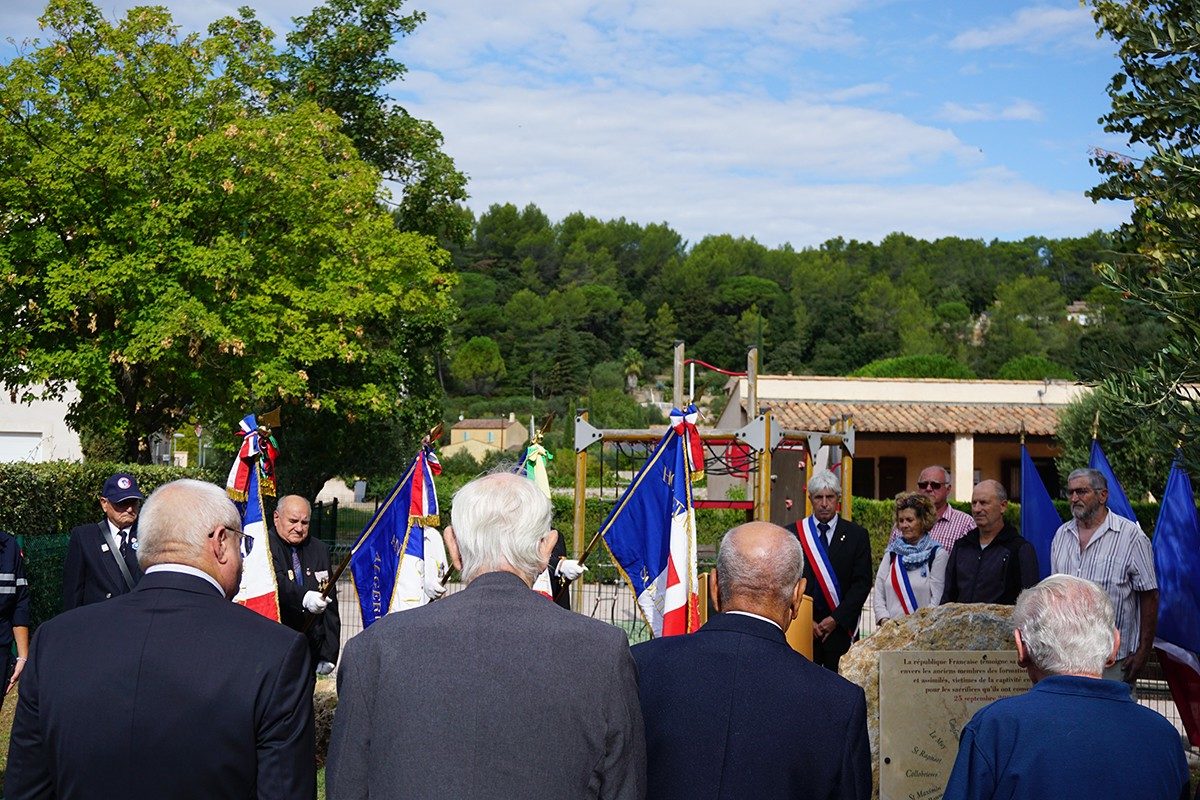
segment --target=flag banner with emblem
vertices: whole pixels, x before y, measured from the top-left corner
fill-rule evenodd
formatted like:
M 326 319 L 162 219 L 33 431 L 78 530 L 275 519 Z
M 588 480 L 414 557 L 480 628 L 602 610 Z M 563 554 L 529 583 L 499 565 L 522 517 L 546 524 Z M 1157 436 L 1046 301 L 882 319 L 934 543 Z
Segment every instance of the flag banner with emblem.
M 699 613 L 695 517 L 692 495 L 692 475 L 704 466 L 693 461 L 693 442 L 699 444 L 699 435 L 694 423 L 695 407 L 691 405 L 686 412 L 672 411 L 670 428 L 654 449 L 601 527 L 601 536 L 636 598 L 641 612 L 654 637 L 689 633 L 699 629 Z
M 514 471 L 518 474 L 522 474 L 529 478 L 546 496 L 550 497 L 547 462 L 554 457 L 541 444 L 534 442 L 525 449 L 521 460 Z M 552 585 L 548 567 L 537 576 L 532 587 L 534 591 L 548 598 L 553 599 Z
M 1057 530 L 1062 525 L 1062 520 L 1050 497 L 1026 447 L 1022 444 L 1021 453 L 1021 478 L 1020 517 L 1021 535 L 1034 546 L 1039 566 L 1039 580 L 1049 576 L 1051 568 L 1051 543 Z
M 903 559 L 897 554 L 893 552 L 890 573 L 890 583 L 905 615 L 911 615 L 920 607 L 912 588 L 907 569 L 903 566 Z
M 1108 498 L 1107 505 L 1109 509 L 1117 514 L 1138 523 L 1137 518 L 1119 480 L 1118 480 L 1107 459 L 1098 440 L 1092 440 L 1089 462 L 1089 467 L 1103 473 L 1108 485 Z
M 349 564 L 365 628 L 387 613 L 421 605 L 429 600 L 426 590 L 427 570 L 434 572 L 444 568 L 445 559 L 443 550 L 438 563 L 430 567 L 426 560 L 426 538 L 432 528 L 440 524 L 436 492 L 432 478 L 441 472 L 441 467 L 430 445 L 423 445 L 398 483 L 391 489 L 386 500 L 375 513 L 352 550 Z M 432 530 L 434 536 L 441 536 Z
M 255 415 L 246 415 L 240 424 L 243 441 L 230 472 L 227 492 L 238 507 L 241 514 L 244 536 L 241 543 L 243 554 L 243 567 L 241 583 L 234 600 L 261 615 L 278 622 L 280 618 L 277 593 L 276 576 L 271 556 L 263 502 L 264 470 L 258 462 L 269 459 L 273 462 L 276 452 L 273 442 L 268 444 L 268 437 L 260 435 Z M 270 484 L 270 495 L 274 494 L 273 479 Z
M 813 567 L 814 575 L 828 606 L 832 611 L 840 605 L 840 588 L 830 560 L 825 542 L 818 529 L 816 518 L 811 516 L 796 522 L 797 533 L 807 562 Z
M 1159 591 L 1159 606 L 1155 645 L 1164 674 L 1191 744 L 1200 747 L 1200 528 L 1191 481 L 1177 457 L 1171 468 L 1154 532 L 1153 552 Z

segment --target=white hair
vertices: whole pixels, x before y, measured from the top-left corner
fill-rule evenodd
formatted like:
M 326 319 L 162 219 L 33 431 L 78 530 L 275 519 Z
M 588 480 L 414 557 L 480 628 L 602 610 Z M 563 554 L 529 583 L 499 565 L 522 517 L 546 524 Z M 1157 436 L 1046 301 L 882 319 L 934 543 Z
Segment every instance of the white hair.
M 1105 591 L 1093 582 L 1067 574 L 1056 574 L 1023 591 L 1017 599 L 1012 619 L 1034 665 L 1050 674 L 1073 674 L 1100 675 L 1113 651 L 1115 631 L 1113 606 Z
M 462 557 L 464 579 L 469 581 L 481 574 L 511 568 L 532 582 L 545 567 L 538 548 L 551 529 L 552 507 L 549 499 L 529 478 L 499 470 L 473 480 L 455 492 L 451 513 L 453 529 Z
M 826 490 L 832 491 L 839 497 L 841 497 L 842 491 L 842 485 L 840 480 L 829 470 L 821 470 L 814 473 L 807 484 L 807 490 L 810 497 L 813 495 Z
M 138 528 L 138 560 L 143 569 L 154 564 L 171 562 L 198 565 L 209 535 L 218 525 L 241 531 L 242 523 L 236 507 L 223 489 L 213 484 L 191 479 L 179 479 L 160 486 L 147 499 L 139 515 Z
M 770 552 L 745 553 L 737 547 L 738 533 L 743 526 L 734 527 L 723 536 L 719 546 L 717 565 L 718 590 L 724 604 L 737 597 L 751 596 L 783 604 L 790 603 L 795 586 L 803 576 L 804 568 L 803 552 L 798 538 L 785 529 L 772 525 L 781 535 L 776 547 L 771 548 Z
M 1076 469 L 1071 472 L 1068 477 L 1068 482 L 1080 478 L 1086 479 L 1093 490 L 1100 491 L 1108 491 L 1108 485 L 1107 479 L 1103 473 L 1096 469 L 1084 467 Z

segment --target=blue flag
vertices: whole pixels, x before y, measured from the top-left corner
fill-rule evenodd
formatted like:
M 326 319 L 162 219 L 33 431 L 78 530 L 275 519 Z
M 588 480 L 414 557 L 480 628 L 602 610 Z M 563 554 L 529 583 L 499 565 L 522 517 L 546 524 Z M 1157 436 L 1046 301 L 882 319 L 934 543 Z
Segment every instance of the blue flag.
M 1191 481 L 1177 457 L 1172 466 L 1163 495 L 1153 540 L 1153 551 L 1159 591 L 1159 614 L 1155 645 L 1163 672 L 1191 743 L 1200 746 L 1200 579 L 1200 529 Z
M 693 423 L 678 411 L 672 411 L 672 426 L 652 452 L 601 527 L 602 537 L 635 596 L 643 617 L 655 637 L 694 632 L 699 626 L 695 524 L 691 485 L 692 466 L 686 441 L 689 436 L 698 436 Z
M 1021 535 L 1034 546 L 1039 566 L 1039 579 L 1047 577 L 1051 572 L 1051 542 L 1062 521 L 1026 448 L 1023 444 L 1021 450 L 1021 500 L 1020 515 Z
M 424 445 L 366 527 L 351 552 L 350 567 L 365 629 L 389 611 L 426 602 L 423 593 L 425 558 L 425 525 L 438 525 L 438 507 L 432 476 L 440 472 L 440 466 L 430 447 Z M 400 583 L 406 599 L 417 598 L 400 606 L 394 602 Z
M 1190 479 L 1177 458 L 1172 466 L 1163 495 L 1153 540 L 1153 552 L 1160 595 L 1157 638 L 1193 653 L 1200 653 L 1200 528 Z
M 1112 469 L 1098 441 L 1093 438 L 1089 462 L 1089 467 L 1102 473 L 1108 482 L 1108 508 L 1119 515 L 1136 522 L 1138 521 L 1134 513 L 1131 505 L 1120 483 Z

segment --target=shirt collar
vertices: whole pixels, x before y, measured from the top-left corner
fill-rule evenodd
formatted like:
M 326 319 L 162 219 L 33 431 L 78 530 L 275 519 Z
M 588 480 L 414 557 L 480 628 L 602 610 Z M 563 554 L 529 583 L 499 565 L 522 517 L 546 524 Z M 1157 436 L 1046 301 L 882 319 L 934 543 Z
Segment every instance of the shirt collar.
M 831 531 L 836 529 L 840 518 L 840 514 L 835 514 L 828 523 L 829 529 Z M 815 515 L 811 515 L 814 527 L 820 524 L 820 521 L 816 520 Z
M 778 629 L 782 631 L 781 626 L 775 621 L 760 615 L 745 611 L 732 610 L 724 613 L 735 615 L 741 615 L 757 619 L 769 623 Z
M 225 591 L 215 579 L 210 575 L 201 570 L 190 565 L 175 563 L 160 563 L 149 567 L 145 570 L 145 574 L 151 574 L 157 572 L 172 572 L 185 574 L 204 579 L 216 589 L 222 597 L 225 597 Z

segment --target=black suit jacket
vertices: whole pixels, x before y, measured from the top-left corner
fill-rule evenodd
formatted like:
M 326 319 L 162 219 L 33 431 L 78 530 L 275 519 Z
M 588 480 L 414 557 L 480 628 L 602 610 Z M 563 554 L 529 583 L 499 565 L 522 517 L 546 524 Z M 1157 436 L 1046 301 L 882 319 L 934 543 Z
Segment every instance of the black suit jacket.
M 305 641 L 298 634 L 224 599 L 215 587 L 198 577 L 174 572 L 155 572 L 145 576 L 133 593 L 57 616 L 40 626 L 33 640 L 30 659 L 22 676 L 7 765 L 5 796 L 11 800 L 34 798 L 164 800 L 227 798 L 314 798 L 316 789 L 312 695 L 314 678 Z
M 839 516 L 828 550 L 830 560 L 840 588 L 840 604 L 832 612 L 818 583 L 813 565 L 806 559 L 804 575 L 807 580 L 806 593 L 813 598 L 813 625 L 832 615 L 838 626 L 824 641 L 826 651 L 840 655 L 849 649 L 852 636 L 858 627 L 860 614 L 874 584 L 874 573 L 869 534 L 864 528 Z M 805 519 L 800 519 L 793 527 L 805 523 Z
M 837 798 L 859 800 L 870 797 L 872 785 L 864 690 L 790 649 L 781 630 L 769 622 L 737 614 L 717 614 L 695 634 L 660 638 L 631 648 L 639 673 L 639 689 L 646 730 L 649 799 L 661 800 L 745 800 L 749 798 Z
M 282 540 L 275 530 L 268 533 L 277 582 L 278 596 L 282 623 L 294 630 L 301 631 L 310 615 L 303 610 L 303 596 L 308 591 L 321 591 L 321 582 L 332 577 L 329 550 L 324 542 L 310 535 L 298 549 L 302 572 L 302 586 L 294 580 L 291 546 Z M 340 621 L 336 586 L 329 591 L 330 604 L 306 632 L 313 661 L 326 661 L 336 664 L 340 647 Z
M 95 603 L 130 592 L 113 555 L 108 548 L 105 533 L 108 524 L 105 519 L 100 522 L 78 526 L 72 530 L 63 569 L 63 611 L 70 610 L 79 606 Z M 136 560 L 136 547 L 125 560 L 135 586 L 143 574 Z M 131 541 L 136 542 L 137 536 L 136 522 L 131 531 Z

